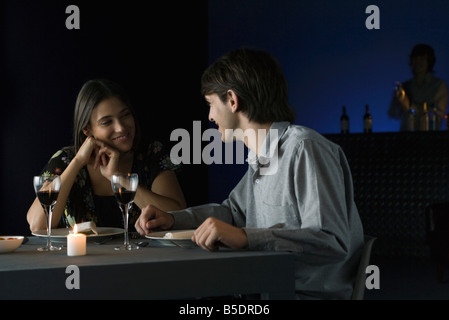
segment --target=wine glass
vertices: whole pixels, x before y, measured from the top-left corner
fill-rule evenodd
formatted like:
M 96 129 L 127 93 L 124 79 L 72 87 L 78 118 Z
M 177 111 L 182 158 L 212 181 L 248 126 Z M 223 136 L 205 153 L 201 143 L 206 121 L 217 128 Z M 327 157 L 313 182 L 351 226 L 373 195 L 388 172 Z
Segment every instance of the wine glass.
M 44 175 L 38 176 L 34 176 L 33 181 L 34 189 L 37 197 L 43 208 L 44 212 L 46 216 L 47 234 L 47 244 L 45 247 L 41 247 L 36 250 L 40 251 L 57 251 L 61 250 L 61 247 L 52 245 L 51 240 L 51 228 L 52 214 L 53 208 L 57 200 L 60 189 L 61 181 L 59 175 Z
M 135 246 L 132 246 L 129 242 L 128 227 L 129 211 L 132 205 L 138 185 L 138 174 L 134 173 L 128 174 L 111 175 L 111 185 L 115 196 L 123 215 L 124 227 L 125 230 L 124 235 L 124 245 L 114 248 L 117 250 L 128 250 L 139 249 Z

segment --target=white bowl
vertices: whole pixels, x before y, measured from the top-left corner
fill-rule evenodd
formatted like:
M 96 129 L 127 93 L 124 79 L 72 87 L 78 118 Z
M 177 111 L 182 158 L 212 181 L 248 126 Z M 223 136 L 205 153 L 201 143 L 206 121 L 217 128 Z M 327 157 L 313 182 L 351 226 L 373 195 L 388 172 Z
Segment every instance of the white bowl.
M 12 252 L 18 248 L 19 248 L 23 241 L 24 237 L 22 236 L 0 236 L 0 253 L 3 253 Z

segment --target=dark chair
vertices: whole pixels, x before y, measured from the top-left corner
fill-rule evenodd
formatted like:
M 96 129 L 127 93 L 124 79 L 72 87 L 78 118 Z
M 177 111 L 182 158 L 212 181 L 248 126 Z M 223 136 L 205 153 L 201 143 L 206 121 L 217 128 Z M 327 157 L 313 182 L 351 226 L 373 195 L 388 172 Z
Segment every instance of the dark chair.
M 444 277 L 444 269 L 449 267 L 449 202 L 443 202 L 430 205 L 425 208 L 426 230 L 426 240 L 430 250 L 430 258 L 437 264 L 437 281 L 442 284 Z
M 355 283 L 353 293 L 351 299 L 354 300 L 364 300 L 364 295 L 366 284 L 365 285 L 366 279 L 366 269 L 369 264 L 371 255 L 372 247 L 374 242 L 377 238 L 365 234 L 365 242 L 362 253 L 358 269 Z

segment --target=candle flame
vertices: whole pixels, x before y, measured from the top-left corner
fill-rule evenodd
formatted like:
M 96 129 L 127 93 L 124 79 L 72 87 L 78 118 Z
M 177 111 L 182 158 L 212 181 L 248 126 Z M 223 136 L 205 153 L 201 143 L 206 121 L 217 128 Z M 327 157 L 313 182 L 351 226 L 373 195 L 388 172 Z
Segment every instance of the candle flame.
M 73 233 L 76 234 L 77 232 L 77 224 L 75 224 L 73 229 Z

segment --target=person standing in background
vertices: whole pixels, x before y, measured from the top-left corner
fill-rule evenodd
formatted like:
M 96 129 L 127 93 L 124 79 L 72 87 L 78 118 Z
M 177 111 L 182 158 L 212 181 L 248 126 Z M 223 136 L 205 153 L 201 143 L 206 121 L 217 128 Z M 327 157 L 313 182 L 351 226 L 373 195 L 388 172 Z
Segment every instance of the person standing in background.
M 433 68 L 436 61 L 435 53 L 432 47 L 426 44 L 418 44 L 414 46 L 410 55 L 410 66 L 414 77 L 397 86 L 393 96 L 388 112 L 389 117 L 400 120 L 400 131 L 405 131 L 409 130 L 407 123 L 411 111 L 414 111 L 415 124 L 414 128 L 418 130 L 423 130 L 419 120 L 424 114 L 423 106 L 426 102 L 428 113 L 436 111 L 436 131 L 441 129 L 448 100 L 448 89 L 445 81 L 434 76 L 434 72 Z

